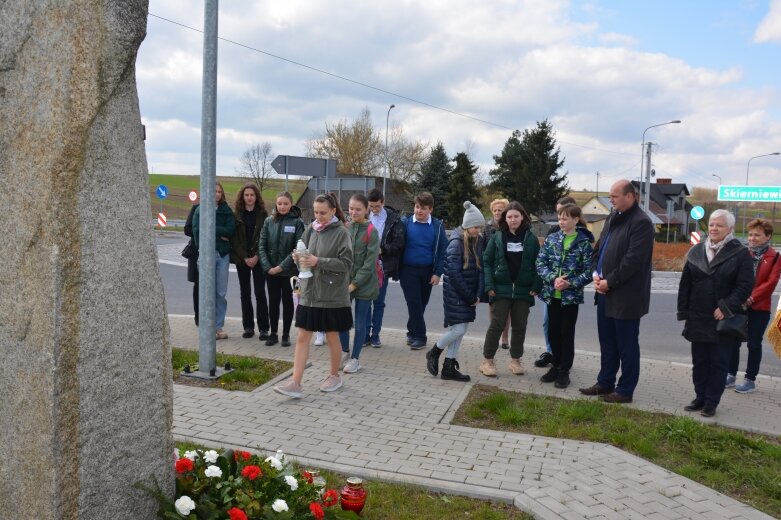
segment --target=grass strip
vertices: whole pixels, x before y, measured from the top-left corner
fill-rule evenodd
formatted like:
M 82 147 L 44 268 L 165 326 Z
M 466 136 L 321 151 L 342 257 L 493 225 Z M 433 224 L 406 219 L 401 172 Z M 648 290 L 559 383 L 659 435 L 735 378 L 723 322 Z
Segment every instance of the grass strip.
M 292 363 L 286 361 L 236 355 L 216 354 L 216 366 L 223 367 L 229 361 L 234 372 L 228 373 L 215 380 L 209 380 L 197 379 L 180 375 L 188 363 L 193 371 L 197 370 L 199 353 L 196 351 L 177 348 L 172 348 L 172 362 L 174 381 L 179 384 L 244 391 L 251 391 L 269 381 L 278 375 L 292 368 Z
M 572 400 L 505 391 L 492 386 L 476 385 L 455 415 L 453 422 L 465 426 L 611 444 L 624 450 L 743 502 L 776 518 L 781 518 L 781 438 L 748 433 L 716 425 L 707 425 L 691 418 L 644 411 L 624 406 L 606 404 L 599 401 L 582 399 Z
M 517 509 L 513 505 L 433 492 L 417 486 L 366 480 L 364 485 L 367 492 L 367 503 L 360 517 L 364 520 L 448 520 L 456 518 L 467 518 L 479 520 L 533 520 L 532 516 Z M 326 480 L 327 488 L 339 490 L 345 485 L 347 476 L 324 470 L 319 471 Z M 211 448 L 191 442 L 177 442 L 176 447 L 183 453 L 188 450 L 200 449 L 205 450 Z M 295 464 L 299 469 L 318 469 L 305 467 Z

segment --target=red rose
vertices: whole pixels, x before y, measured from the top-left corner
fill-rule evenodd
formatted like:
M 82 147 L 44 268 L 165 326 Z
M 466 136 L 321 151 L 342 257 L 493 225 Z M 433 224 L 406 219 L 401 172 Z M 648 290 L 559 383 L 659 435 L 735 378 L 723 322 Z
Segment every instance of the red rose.
M 322 508 L 319 504 L 315 503 L 310 503 L 309 508 L 312 514 L 316 520 L 322 520 L 324 517 L 324 512 Z
M 227 511 L 229 516 L 230 520 L 248 520 L 248 518 L 244 511 L 235 507 L 233 507 Z
M 336 505 L 338 502 L 338 495 L 336 491 L 332 489 L 330 489 L 324 492 L 323 498 L 323 502 L 326 507 L 330 507 Z
M 302 477 L 310 484 L 314 483 L 313 482 L 313 477 L 310 472 L 304 471 L 302 473 Z
M 185 473 L 193 470 L 194 466 L 193 462 L 187 458 L 179 458 L 175 463 L 175 469 L 177 473 Z
M 255 480 L 258 477 L 262 475 L 261 469 L 257 466 L 252 465 L 248 465 L 242 469 L 241 475 L 251 480 Z
M 251 455 L 249 452 L 239 450 L 235 452 L 234 453 L 234 461 L 238 461 L 240 457 L 242 460 L 246 461 L 250 459 Z

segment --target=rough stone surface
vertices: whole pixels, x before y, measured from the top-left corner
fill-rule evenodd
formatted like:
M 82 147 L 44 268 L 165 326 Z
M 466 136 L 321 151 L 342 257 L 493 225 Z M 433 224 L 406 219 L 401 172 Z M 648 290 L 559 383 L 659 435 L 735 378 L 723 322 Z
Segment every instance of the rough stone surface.
M 147 169 L 135 81 L 136 52 L 146 33 L 147 0 L 83 0 L 59 1 L 0 0 L 0 291 L 0 509 L 3 518 L 71 519 L 152 519 L 157 505 L 131 485 L 154 474 L 169 490 L 172 485 L 172 395 L 168 330 L 163 292 L 148 215 Z

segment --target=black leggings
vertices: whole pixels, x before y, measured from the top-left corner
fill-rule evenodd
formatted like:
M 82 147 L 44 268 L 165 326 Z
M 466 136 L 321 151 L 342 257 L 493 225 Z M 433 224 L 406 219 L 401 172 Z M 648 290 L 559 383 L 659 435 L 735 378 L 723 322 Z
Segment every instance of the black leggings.
M 267 274 L 266 283 L 269 301 L 268 305 L 269 311 L 270 330 L 273 335 L 277 333 L 279 318 L 279 307 L 281 301 L 283 309 L 283 327 L 282 336 L 289 336 L 291 326 L 293 319 L 293 303 L 292 290 L 289 276 L 276 276 Z

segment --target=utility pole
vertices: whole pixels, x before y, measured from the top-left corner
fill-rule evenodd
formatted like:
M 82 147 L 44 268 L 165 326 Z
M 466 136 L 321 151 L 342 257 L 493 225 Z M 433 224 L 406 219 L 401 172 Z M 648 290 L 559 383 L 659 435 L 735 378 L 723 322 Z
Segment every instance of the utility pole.
M 650 211 L 650 187 L 651 169 L 651 165 L 652 143 L 648 141 L 647 145 L 646 156 L 646 171 L 645 180 L 644 207 L 645 211 Z
M 599 179 L 600 173 L 598 170 L 596 173 L 596 196 L 599 197 Z
M 216 370 L 215 278 L 216 244 L 216 146 L 217 70 L 218 0 L 205 0 L 203 63 L 202 98 L 201 169 L 200 187 L 201 193 L 201 203 L 199 211 L 199 367 L 199 372 L 214 378 Z

